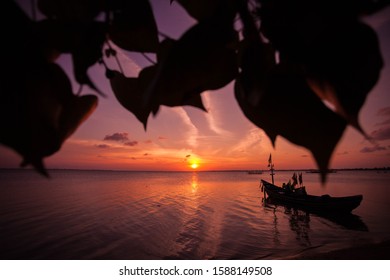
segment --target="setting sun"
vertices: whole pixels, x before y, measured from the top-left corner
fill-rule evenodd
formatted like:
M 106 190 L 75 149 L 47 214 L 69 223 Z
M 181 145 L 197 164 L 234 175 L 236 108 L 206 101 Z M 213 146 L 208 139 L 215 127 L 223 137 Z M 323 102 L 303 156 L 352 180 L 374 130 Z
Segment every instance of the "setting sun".
M 192 169 L 194 169 L 198 168 L 199 165 L 196 163 L 192 163 L 191 166 Z

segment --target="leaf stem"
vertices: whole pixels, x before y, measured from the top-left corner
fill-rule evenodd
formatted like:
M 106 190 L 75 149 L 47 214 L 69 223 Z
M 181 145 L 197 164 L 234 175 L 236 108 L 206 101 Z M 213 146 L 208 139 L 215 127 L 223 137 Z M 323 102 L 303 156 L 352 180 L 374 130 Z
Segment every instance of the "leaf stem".
M 141 55 L 147 60 L 154 65 L 158 64 L 154 61 L 144 53 L 142 51 Z
M 124 71 L 120 62 L 119 57 L 118 59 L 117 54 L 114 55 L 114 56 L 118 66 L 121 73 L 121 74 L 125 75 L 124 72 Z M 110 40 L 106 40 L 106 44 L 107 44 L 110 50 L 114 50 L 109 41 Z

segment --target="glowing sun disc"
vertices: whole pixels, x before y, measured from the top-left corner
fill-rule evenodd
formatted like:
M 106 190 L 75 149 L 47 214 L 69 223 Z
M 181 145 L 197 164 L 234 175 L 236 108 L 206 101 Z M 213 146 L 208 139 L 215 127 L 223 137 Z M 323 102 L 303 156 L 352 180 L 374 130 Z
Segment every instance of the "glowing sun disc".
M 199 165 L 197 163 L 193 163 L 192 165 L 191 163 L 191 168 L 194 169 L 198 168 Z

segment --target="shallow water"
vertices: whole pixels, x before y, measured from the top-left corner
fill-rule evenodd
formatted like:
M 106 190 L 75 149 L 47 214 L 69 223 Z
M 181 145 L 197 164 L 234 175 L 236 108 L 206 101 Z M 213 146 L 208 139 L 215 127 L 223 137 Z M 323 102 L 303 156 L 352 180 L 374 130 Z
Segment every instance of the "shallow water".
M 28 170 L 1 170 L 0 175 L 0 259 L 283 259 L 385 240 L 390 238 L 390 185 L 390 173 L 378 173 L 374 171 L 341 171 L 329 175 L 327 186 L 321 187 L 318 174 L 302 174 L 308 193 L 318 195 L 326 193 L 335 196 L 363 194 L 362 204 L 348 218 L 332 217 L 322 217 L 286 207 L 263 203 L 259 185 L 260 178 L 269 180 L 270 175 L 249 175 L 245 172 L 143 172 L 51 170 L 51 179 L 46 179 Z M 276 184 L 287 181 L 293 172 L 276 172 Z

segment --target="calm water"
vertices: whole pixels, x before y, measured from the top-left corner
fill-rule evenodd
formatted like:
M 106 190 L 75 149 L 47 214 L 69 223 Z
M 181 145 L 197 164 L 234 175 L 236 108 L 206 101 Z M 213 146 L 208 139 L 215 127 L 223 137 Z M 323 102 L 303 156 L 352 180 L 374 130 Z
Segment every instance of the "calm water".
M 264 205 L 259 187 L 259 178 L 269 179 L 269 175 L 249 175 L 244 172 L 123 172 L 101 171 L 51 171 L 52 178 L 48 180 L 28 170 L 0 171 L 0 258 L 7 259 L 281 259 L 293 257 L 390 239 L 390 173 L 377 173 L 373 171 L 347 171 L 330 174 L 327 186 L 323 188 L 318 181 L 318 174 L 304 174 L 304 182 L 310 194 L 328 194 L 336 196 L 364 194 L 363 202 L 347 220 L 325 218 L 281 206 Z M 292 172 L 277 172 L 276 183 L 287 181 L 291 176 Z

